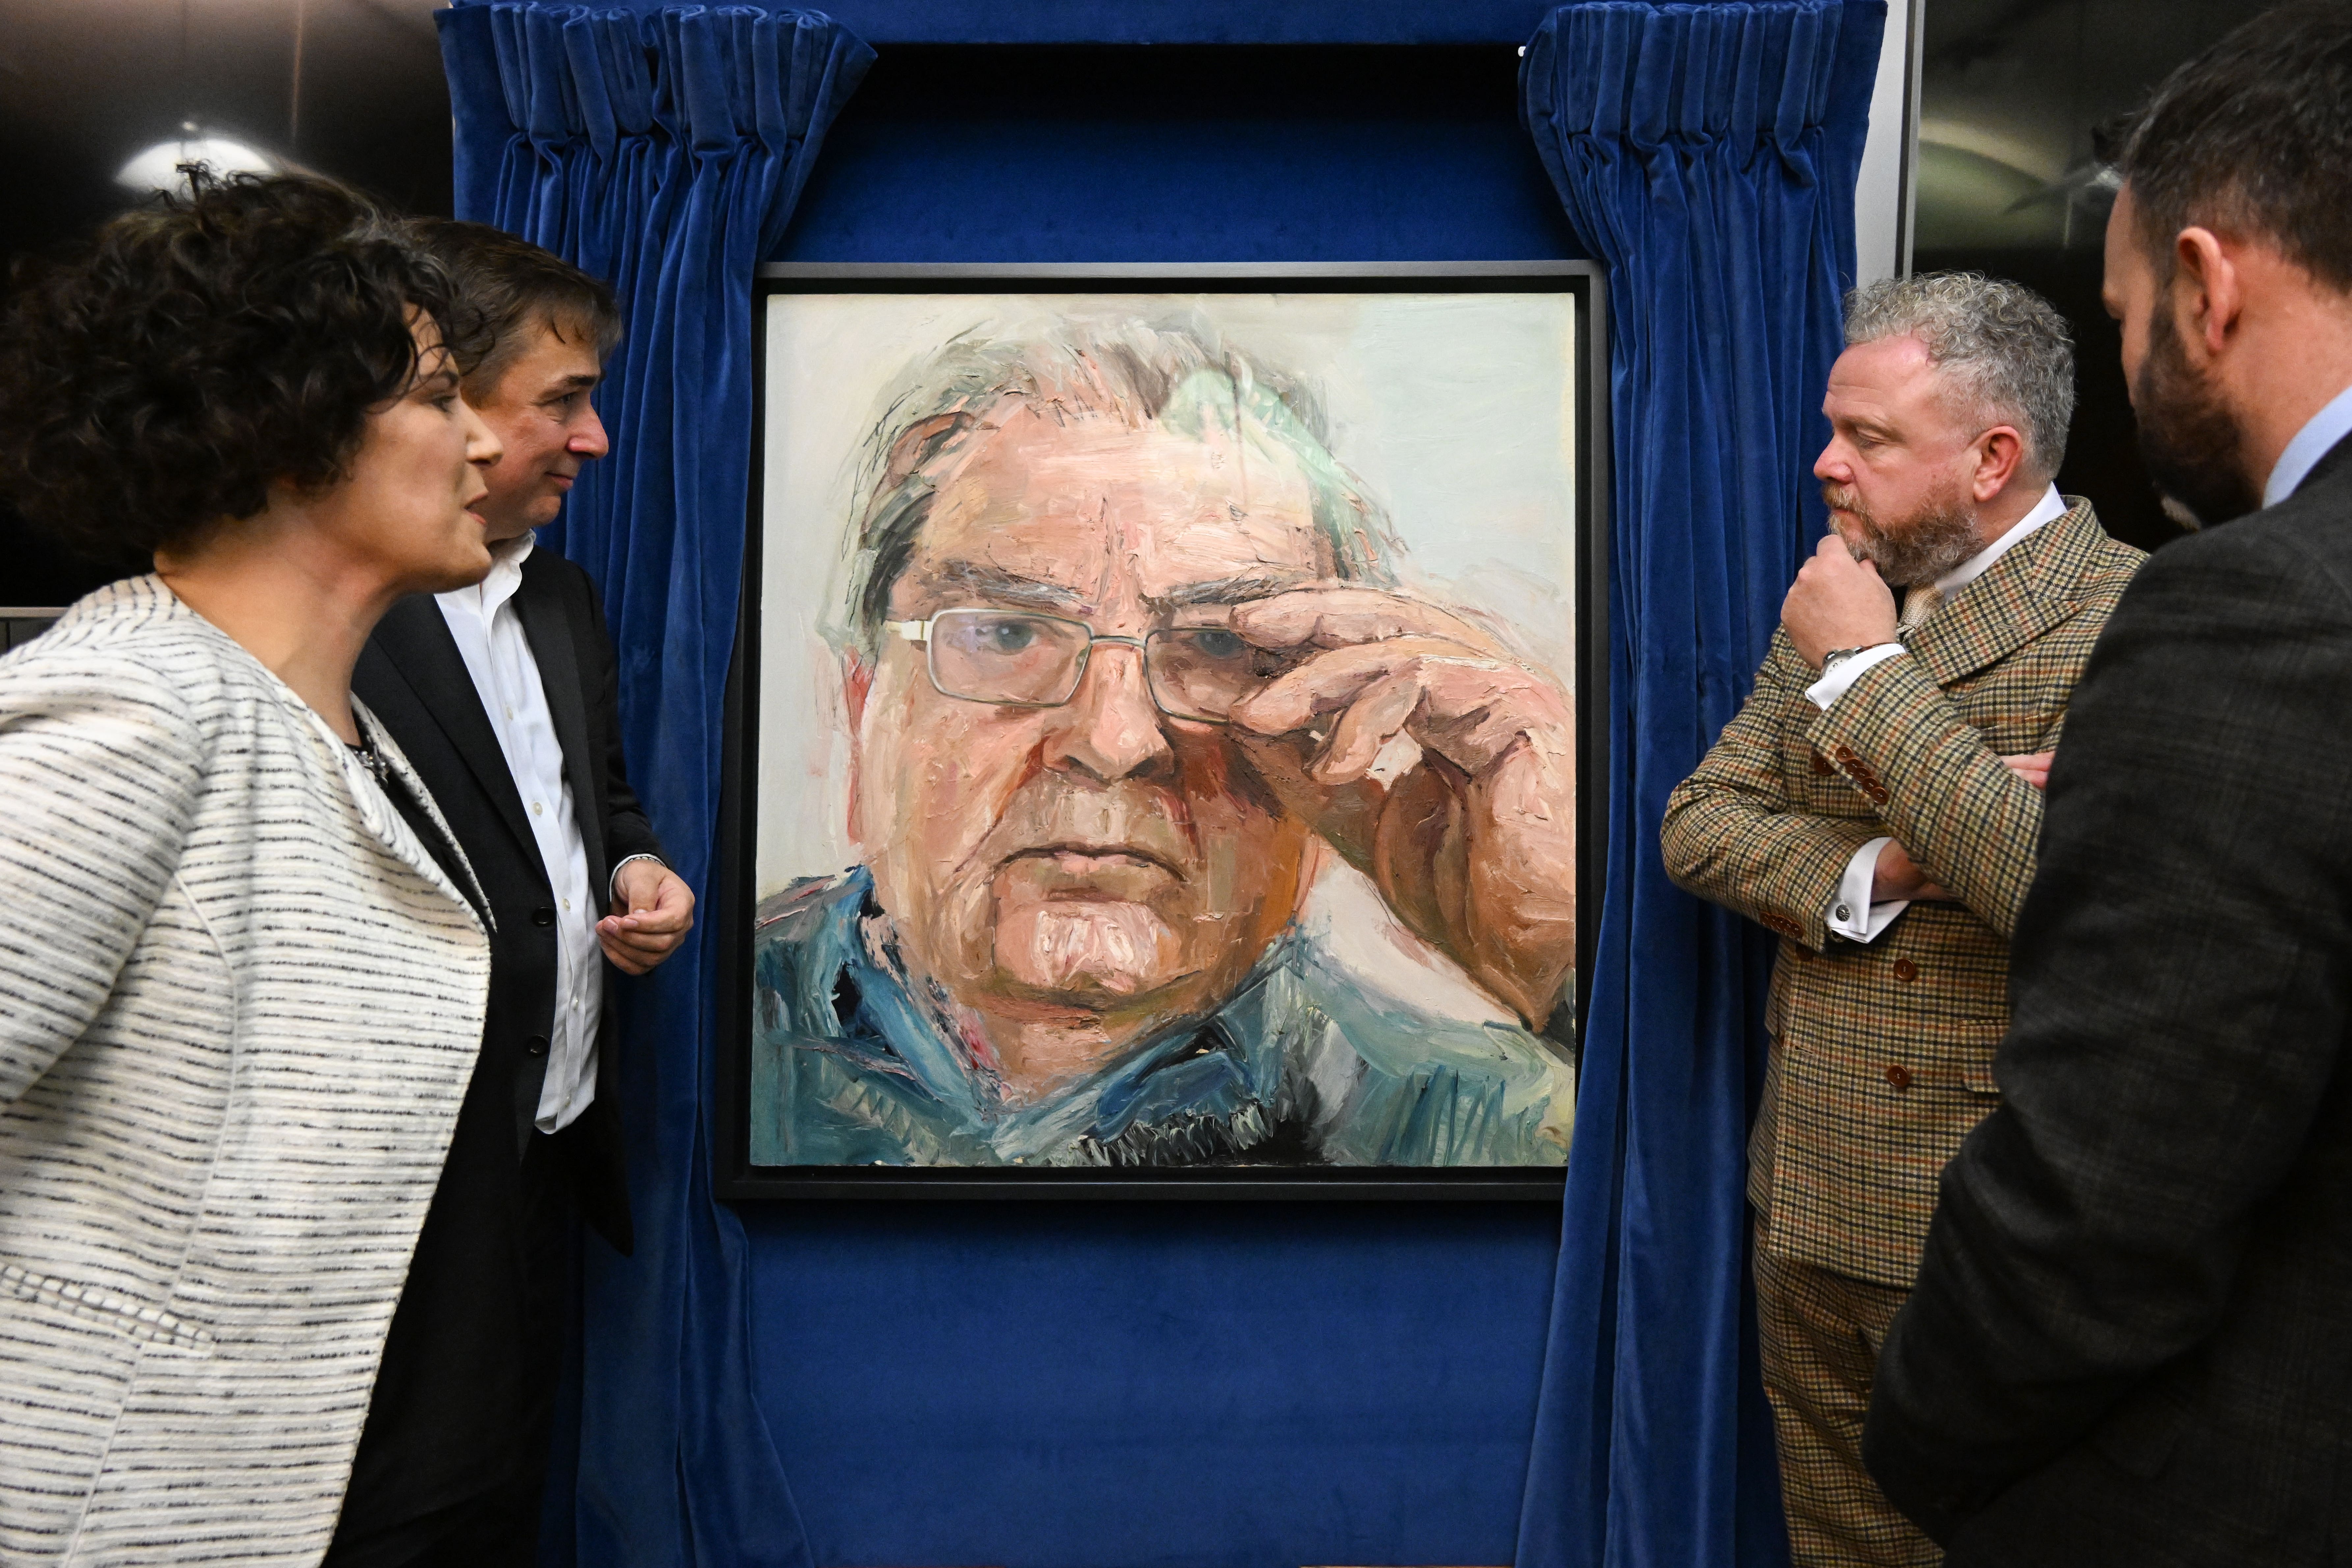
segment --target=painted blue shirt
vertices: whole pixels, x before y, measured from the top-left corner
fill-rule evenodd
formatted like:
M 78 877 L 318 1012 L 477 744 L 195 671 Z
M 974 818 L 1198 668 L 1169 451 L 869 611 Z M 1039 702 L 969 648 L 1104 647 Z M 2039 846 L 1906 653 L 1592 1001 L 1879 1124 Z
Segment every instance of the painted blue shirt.
M 1574 1082 L 1565 1047 L 1517 1026 L 1448 1018 L 1373 994 L 1296 931 L 1280 939 L 1213 1015 L 1178 1021 L 1130 1047 L 1115 1061 L 1038 1100 L 1020 1103 L 912 997 L 863 868 L 799 884 L 761 905 L 755 932 L 751 1155 L 754 1165 L 1554 1165 L 1565 1163 Z

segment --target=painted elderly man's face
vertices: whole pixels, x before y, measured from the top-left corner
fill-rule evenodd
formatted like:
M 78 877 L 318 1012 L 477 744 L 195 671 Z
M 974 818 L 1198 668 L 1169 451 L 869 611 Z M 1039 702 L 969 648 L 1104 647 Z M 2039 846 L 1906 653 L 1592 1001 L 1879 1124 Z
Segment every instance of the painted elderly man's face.
M 853 826 L 907 958 L 965 1005 L 995 1016 L 1119 1026 L 1215 1005 L 1293 917 L 1306 874 L 1307 828 L 1276 805 L 1217 725 L 1174 718 L 1154 706 L 1139 647 L 1096 643 L 1073 696 L 1056 706 L 995 705 L 942 694 L 929 677 L 924 646 L 889 637 L 872 672 L 853 671 L 850 700 L 858 723 Z M 1163 626 L 1217 624 L 1229 605 L 1331 574 L 1331 553 L 1312 521 L 1307 481 L 1286 454 L 1213 430 L 1204 438 L 1106 416 L 1052 420 L 1009 403 L 943 479 L 911 561 L 892 587 L 891 616 L 916 622 L 963 606 L 1042 613 L 1137 640 Z

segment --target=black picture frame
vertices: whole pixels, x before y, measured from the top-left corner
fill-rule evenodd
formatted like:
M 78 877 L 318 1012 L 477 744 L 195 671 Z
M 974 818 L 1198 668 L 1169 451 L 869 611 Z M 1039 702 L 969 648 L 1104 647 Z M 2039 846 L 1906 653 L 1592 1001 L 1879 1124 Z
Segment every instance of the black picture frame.
M 1575 299 L 1577 416 L 1573 467 L 1575 683 L 1578 742 L 1578 953 L 1573 1016 L 1580 1041 L 1587 1019 L 1608 839 L 1610 630 L 1610 350 L 1605 272 L 1594 261 L 1341 262 L 1338 263 L 1043 264 L 769 264 L 760 268 L 755 294 L 755 440 L 736 642 L 727 691 L 717 855 L 709 887 L 717 944 L 712 1173 L 716 1195 L 730 1202 L 862 1199 L 1073 1200 L 1561 1201 L 1562 1169 L 1379 1167 L 1038 1169 L 752 1165 L 750 1159 L 751 985 L 757 830 L 756 770 L 764 450 L 766 446 L 766 300 L 785 293 L 1182 292 L 1562 291 Z

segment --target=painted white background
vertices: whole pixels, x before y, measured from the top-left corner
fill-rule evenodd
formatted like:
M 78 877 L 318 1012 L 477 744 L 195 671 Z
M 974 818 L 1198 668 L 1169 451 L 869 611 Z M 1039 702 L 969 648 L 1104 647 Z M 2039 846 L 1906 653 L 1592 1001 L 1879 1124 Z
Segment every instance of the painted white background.
M 1572 670 L 1574 305 L 1567 294 L 1379 293 L 1196 296 L 782 294 L 767 299 L 756 886 L 763 898 L 802 876 L 835 872 L 856 859 L 845 832 L 847 748 L 835 650 L 850 561 L 856 485 L 866 442 L 892 395 L 942 344 L 961 332 L 1019 337 L 1051 330 L 1057 318 L 1166 321 L 1193 313 L 1260 363 L 1311 381 L 1326 402 L 1333 452 L 1388 510 L 1409 587 L 1486 612 L 1566 685 Z

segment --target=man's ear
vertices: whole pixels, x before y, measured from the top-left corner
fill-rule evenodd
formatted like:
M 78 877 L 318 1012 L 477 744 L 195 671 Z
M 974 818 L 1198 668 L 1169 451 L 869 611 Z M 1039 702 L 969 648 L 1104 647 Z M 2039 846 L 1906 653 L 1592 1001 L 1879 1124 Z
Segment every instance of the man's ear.
M 1971 479 L 1971 494 L 1980 505 L 1999 495 L 2016 477 L 2025 449 L 2021 436 L 2012 426 L 2001 425 L 1990 429 L 1977 439 L 1977 466 Z
M 862 767 L 862 723 L 875 673 L 862 654 L 853 648 L 841 656 L 843 707 L 848 721 L 849 767 L 846 827 L 852 843 L 864 843 L 859 816 L 860 773 Z
M 875 672 L 861 652 L 852 649 L 842 656 L 842 674 L 844 702 L 854 735 L 862 729 L 863 713 L 870 692 Z
M 902 431 L 892 444 L 876 495 L 888 496 L 916 469 L 931 459 L 954 438 L 972 424 L 975 417 L 971 412 L 960 409 L 917 422 Z
M 2241 272 L 2220 237 L 2202 226 L 2192 226 L 2181 231 L 2175 239 L 2175 273 L 2169 303 L 2177 310 L 2183 342 L 2201 346 L 2206 358 L 2220 356 L 2243 309 L 2244 298 Z

